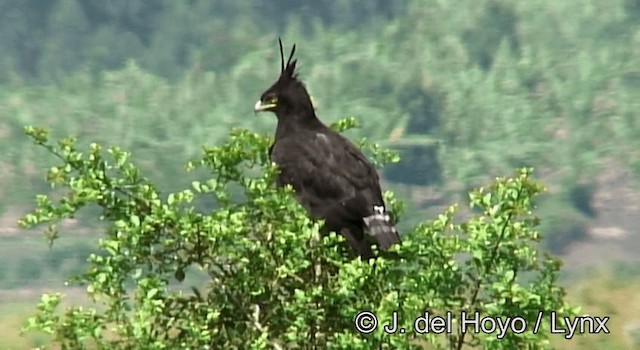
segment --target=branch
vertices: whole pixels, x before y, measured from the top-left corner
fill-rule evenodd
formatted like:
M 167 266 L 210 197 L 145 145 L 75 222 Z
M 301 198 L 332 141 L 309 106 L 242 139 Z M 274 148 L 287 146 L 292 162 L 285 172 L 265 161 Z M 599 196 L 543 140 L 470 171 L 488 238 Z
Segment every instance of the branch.
M 511 222 L 514 212 L 510 211 L 501 230 L 500 234 L 496 243 L 492 249 L 491 254 L 489 261 L 494 263 L 496 258 L 499 246 L 503 239 L 507 228 Z M 468 304 L 470 307 L 476 303 L 479 293 L 481 289 L 482 280 L 482 276 L 486 275 L 489 271 L 489 267 L 493 267 L 493 265 L 489 266 L 485 266 L 484 270 L 482 274 L 476 281 L 473 292 L 472 296 Z M 461 350 L 465 340 L 466 333 L 462 333 L 458 339 L 455 348 L 457 350 Z M 520 197 L 522 188 L 520 188 L 517 193 L 516 202 Z

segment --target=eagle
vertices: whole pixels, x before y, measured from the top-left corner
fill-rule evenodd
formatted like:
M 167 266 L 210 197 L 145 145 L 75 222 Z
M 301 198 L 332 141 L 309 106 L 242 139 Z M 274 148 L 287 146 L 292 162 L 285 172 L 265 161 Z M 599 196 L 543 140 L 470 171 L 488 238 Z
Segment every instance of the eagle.
M 277 81 L 264 91 L 254 107 L 254 112 L 274 112 L 277 118 L 277 124 L 274 141 L 269 150 L 269 158 L 280 169 L 276 181 L 277 186 L 291 185 L 299 202 L 314 219 L 324 220 L 323 233 L 335 232 L 343 235 L 355 253 L 363 259 L 375 258 L 366 235 L 373 237 L 381 251 L 387 251 L 393 244 L 400 243 L 400 237 L 387 211 L 382 194 L 377 171 L 357 147 L 346 138 L 325 125 L 316 115 L 312 101 L 303 82 L 299 80 L 296 71 L 297 59 L 293 59 L 296 47 L 294 43 L 286 64 L 281 40 L 279 39 L 281 66 L 281 72 Z

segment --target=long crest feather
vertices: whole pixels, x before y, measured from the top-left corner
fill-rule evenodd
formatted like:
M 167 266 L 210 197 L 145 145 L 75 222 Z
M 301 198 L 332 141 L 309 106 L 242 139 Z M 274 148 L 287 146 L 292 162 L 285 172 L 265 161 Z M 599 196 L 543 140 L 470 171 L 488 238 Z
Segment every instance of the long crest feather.
M 281 75 L 284 71 L 285 67 L 284 56 L 283 45 L 280 37 L 279 39 L 279 44 L 281 59 Z
M 294 44 L 292 48 L 292 50 L 288 59 L 287 63 L 287 67 L 289 67 L 291 65 L 292 59 L 294 55 L 296 49 L 296 45 Z
M 296 45 L 294 44 L 291 51 L 287 61 L 285 63 L 283 46 L 281 38 L 279 38 L 279 45 L 281 60 L 281 77 L 294 78 L 295 76 L 294 71 L 297 60 L 293 59 L 294 54 L 296 49 Z

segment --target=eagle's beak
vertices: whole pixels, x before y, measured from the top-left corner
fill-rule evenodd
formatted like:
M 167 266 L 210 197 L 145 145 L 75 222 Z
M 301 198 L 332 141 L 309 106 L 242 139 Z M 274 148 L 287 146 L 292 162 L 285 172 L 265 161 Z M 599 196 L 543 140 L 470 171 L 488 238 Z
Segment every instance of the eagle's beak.
M 271 109 L 276 107 L 276 104 L 274 103 L 264 103 L 260 100 L 258 100 L 255 105 L 254 108 L 254 113 L 260 112 L 267 111 Z

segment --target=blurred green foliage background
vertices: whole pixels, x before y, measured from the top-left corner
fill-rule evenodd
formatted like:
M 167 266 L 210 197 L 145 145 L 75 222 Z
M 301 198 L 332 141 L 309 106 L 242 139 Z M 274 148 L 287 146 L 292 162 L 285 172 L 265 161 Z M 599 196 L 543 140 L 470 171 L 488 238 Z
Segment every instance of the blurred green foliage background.
M 463 196 L 467 190 L 521 166 L 533 166 L 550 189 L 540 206 L 546 248 L 557 254 L 567 254 L 570 264 L 606 259 L 606 249 L 568 251 L 574 242 L 594 241 L 597 249 L 606 241 L 639 252 L 637 207 L 640 203 L 637 182 L 640 166 L 640 0 L 536 1 L 488 0 L 327 1 L 141 0 L 30 0 L 18 1 L 0 0 L 0 253 L 0 289 L 57 283 L 81 267 L 99 234 L 99 225 L 79 218 L 67 228 L 76 233 L 49 251 L 37 234 L 26 234 L 15 229 L 15 220 L 33 204 L 34 194 L 49 191 L 42 177 L 51 160 L 22 134 L 23 125 L 32 124 L 53 129 L 54 137 L 77 136 L 82 143 L 98 142 L 131 150 L 142 168 L 169 191 L 190 183 L 182 170 L 186 161 L 199 155 L 202 144 L 214 145 L 235 126 L 271 134 L 276 118 L 254 115 L 251 109 L 262 91 L 272 83 L 279 73 L 278 35 L 287 46 L 297 43 L 300 73 L 314 99 L 320 118 L 329 123 L 351 115 L 359 120 L 362 128 L 347 134 L 354 139 L 363 136 L 401 152 L 402 161 L 383 170 L 384 183 L 411 207 L 402 225 L 410 226 Z M 631 264 L 639 264 L 633 253 L 611 254 Z M 596 228 L 613 235 L 595 240 Z

